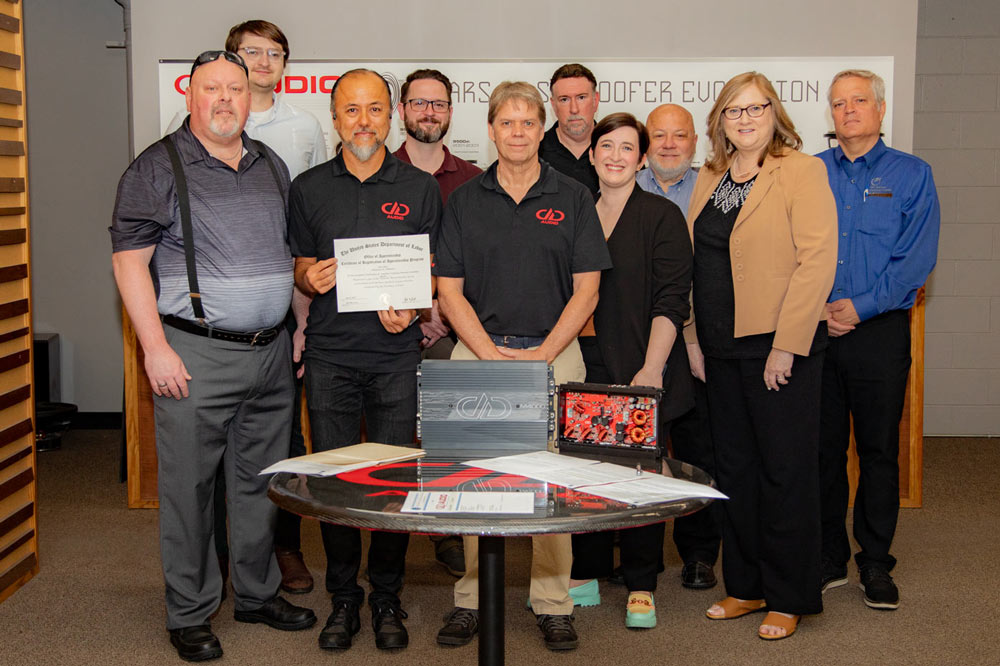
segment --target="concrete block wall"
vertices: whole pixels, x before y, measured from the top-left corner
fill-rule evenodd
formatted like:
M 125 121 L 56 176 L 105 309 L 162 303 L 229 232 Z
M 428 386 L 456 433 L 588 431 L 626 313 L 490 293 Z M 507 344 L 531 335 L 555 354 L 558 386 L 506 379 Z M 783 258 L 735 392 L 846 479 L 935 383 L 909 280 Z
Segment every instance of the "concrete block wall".
M 937 266 L 927 286 L 925 378 L 925 435 L 1000 435 L 1000 3 L 996 0 L 919 0 L 913 151 L 932 165 L 941 202 L 942 226 Z

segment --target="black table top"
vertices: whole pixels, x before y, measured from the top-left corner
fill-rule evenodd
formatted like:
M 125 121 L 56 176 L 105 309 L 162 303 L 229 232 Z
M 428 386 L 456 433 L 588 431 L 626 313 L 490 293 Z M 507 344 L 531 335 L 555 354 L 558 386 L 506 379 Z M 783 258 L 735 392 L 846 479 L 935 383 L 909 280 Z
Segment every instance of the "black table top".
M 503 474 L 464 465 L 457 461 L 423 459 L 358 470 L 335 477 L 322 477 L 278 472 L 271 479 L 268 494 L 272 501 L 285 510 L 335 524 L 370 529 L 419 533 L 494 536 L 513 536 L 552 533 L 589 532 L 638 526 L 690 514 L 707 505 L 712 500 L 703 498 L 672 501 L 635 506 L 515 475 Z M 531 492 L 535 494 L 534 513 L 530 514 L 422 514 L 400 512 L 407 491 Z M 671 459 L 664 459 L 660 462 L 662 474 L 680 479 L 712 485 L 710 477 L 697 467 Z

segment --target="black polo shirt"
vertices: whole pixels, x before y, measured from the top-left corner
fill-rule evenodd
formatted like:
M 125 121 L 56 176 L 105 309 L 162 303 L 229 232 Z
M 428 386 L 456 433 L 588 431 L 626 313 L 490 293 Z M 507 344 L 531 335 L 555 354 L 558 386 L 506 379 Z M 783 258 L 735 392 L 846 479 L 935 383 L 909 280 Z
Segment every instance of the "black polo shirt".
M 586 188 L 543 162 L 539 178 L 519 204 L 514 202 L 498 183 L 496 162 L 483 174 L 457 189 L 449 199 L 443 217 L 433 273 L 441 277 L 464 278 L 464 293 L 486 331 L 493 334 L 544 337 L 551 331 L 573 293 L 573 274 L 610 269 L 611 262 L 592 196 Z
M 384 162 L 377 172 L 362 182 L 347 170 L 342 155 L 306 171 L 293 181 L 289 195 L 289 237 L 292 254 L 297 257 L 316 257 L 319 261 L 333 257 L 333 239 L 418 234 L 429 233 L 431 252 L 434 253 L 441 210 L 441 195 L 433 177 L 417 168 L 402 162 L 386 151 Z M 306 354 L 323 354 L 325 359 L 336 364 L 378 372 L 390 372 L 413 369 L 419 361 L 419 344 L 422 334 L 416 325 L 398 334 L 391 334 L 384 329 L 375 312 L 338 313 L 335 287 L 327 293 L 314 297 L 310 309 L 306 333 L 308 340 Z
M 594 166 L 590 163 L 588 150 L 578 158 L 560 142 L 557 132 L 558 123 L 555 123 L 545 134 L 539 148 L 539 157 L 560 172 L 583 184 L 596 196 L 599 190 L 599 181 Z

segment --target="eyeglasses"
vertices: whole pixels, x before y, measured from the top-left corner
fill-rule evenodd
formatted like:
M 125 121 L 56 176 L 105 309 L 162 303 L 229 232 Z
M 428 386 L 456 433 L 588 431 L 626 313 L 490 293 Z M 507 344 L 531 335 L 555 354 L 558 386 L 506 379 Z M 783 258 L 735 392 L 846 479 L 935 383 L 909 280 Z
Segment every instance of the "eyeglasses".
M 451 106 L 451 101 L 437 100 L 427 100 L 419 98 L 411 99 L 406 102 L 414 111 L 420 112 L 424 111 L 429 104 L 435 113 L 445 113 Z
M 771 103 L 769 102 L 764 104 L 755 104 L 744 107 L 728 107 L 723 110 L 723 116 L 730 120 L 739 120 L 745 111 L 749 117 L 754 118 L 762 116 L 765 110 Z
M 221 56 L 227 61 L 242 68 L 244 72 L 248 75 L 248 69 L 243 59 L 237 54 L 232 52 L 221 50 L 209 50 L 201 53 L 193 62 L 190 74 L 193 76 L 195 70 L 203 65 L 216 61 Z
M 284 50 L 274 49 L 262 49 L 255 47 L 242 47 L 238 50 L 243 53 L 248 58 L 255 59 L 266 54 L 267 58 L 272 61 L 276 61 L 283 58 L 285 54 Z

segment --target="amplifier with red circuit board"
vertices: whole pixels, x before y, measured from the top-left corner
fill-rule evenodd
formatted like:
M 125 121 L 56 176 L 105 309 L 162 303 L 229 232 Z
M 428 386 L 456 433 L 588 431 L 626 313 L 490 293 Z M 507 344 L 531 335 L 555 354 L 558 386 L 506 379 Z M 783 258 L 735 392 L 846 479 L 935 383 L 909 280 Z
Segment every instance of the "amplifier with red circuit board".
M 610 385 L 591 383 L 569 383 L 558 386 L 557 424 L 559 450 L 572 451 L 590 451 L 642 453 L 656 454 L 659 450 L 660 440 L 659 413 L 662 391 L 652 387 Z

